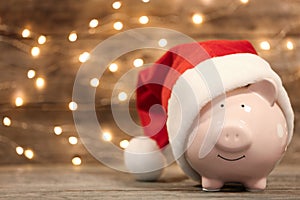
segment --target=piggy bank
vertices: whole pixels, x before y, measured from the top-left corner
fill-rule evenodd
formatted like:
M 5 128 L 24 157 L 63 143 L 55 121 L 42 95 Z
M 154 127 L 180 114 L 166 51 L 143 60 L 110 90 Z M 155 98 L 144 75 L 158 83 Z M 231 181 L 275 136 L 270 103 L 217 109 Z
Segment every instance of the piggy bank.
M 271 80 L 264 80 L 249 86 L 236 89 L 227 93 L 225 97 L 218 97 L 213 99 L 214 103 L 209 102 L 201 109 L 199 117 L 199 122 L 190 136 L 190 141 L 186 153 L 187 159 L 193 169 L 201 175 L 202 184 L 203 190 L 210 191 L 218 191 L 226 182 L 240 182 L 249 190 L 263 190 L 266 186 L 266 178 L 271 171 L 282 156 L 287 146 L 287 127 L 286 120 L 283 113 L 277 103 L 278 90 L 276 84 Z M 208 131 L 214 131 L 215 129 L 209 129 L 210 125 L 220 126 L 218 138 L 212 150 L 206 155 L 201 155 L 201 148 L 205 139 L 206 134 L 215 134 Z M 222 117 L 214 117 L 217 119 L 223 119 L 219 122 L 212 123 L 213 115 L 222 115 Z
M 227 182 L 240 182 L 249 190 L 263 190 L 266 186 L 266 178 L 281 158 L 291 140 L 293 133 L 294 114 L 287 94 L 279 76 L 274 72 L 268 62 L 259 56 L 249 41 L 243 41 L 218 40 L 178 45 L 171 49 L 157 61 L 154 65 L 139 72 L 136 94 L 137 109 L 145 137 L 134 137 L 125 151 L 125 164 L 128 170 L 135 175 L 137 180 L 150 181 L 159 179 L 162 169 L 175 160 L 187 176 L 197 181 L 201 181 L 204 191 L 217 191 Z M 173 159 L 170 159 L 169 152 L 172 152 Z

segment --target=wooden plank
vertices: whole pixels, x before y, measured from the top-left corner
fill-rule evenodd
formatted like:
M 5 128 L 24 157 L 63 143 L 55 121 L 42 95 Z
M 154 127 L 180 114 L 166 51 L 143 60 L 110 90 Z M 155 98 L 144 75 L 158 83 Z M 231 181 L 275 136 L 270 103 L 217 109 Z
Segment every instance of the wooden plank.
M 268 187 L 265 191 L 253 193 L 244 191 L 242 187 L 238 185 L 227 186 L 220 192 L 203 192 L 199 183 L 193 181 L 184 176 L 180 169 L 175 165 L 167 168 L 162 178 L 157 182 L 137 182 L 128 174 L 115 171 L 101 165 L 89 165 L 78 167 L 74 167 L 67 165 L 23 165 L 19 166 L 4 166 L 0 167 L 0 190 L 1 198 L 8 199 L 38 199 L 42 198 L 47 199 L 208 199 L 299 199 L 300 195 L 300 168 L 296 165 L 280 165 L 273 171 L 268 180 Z

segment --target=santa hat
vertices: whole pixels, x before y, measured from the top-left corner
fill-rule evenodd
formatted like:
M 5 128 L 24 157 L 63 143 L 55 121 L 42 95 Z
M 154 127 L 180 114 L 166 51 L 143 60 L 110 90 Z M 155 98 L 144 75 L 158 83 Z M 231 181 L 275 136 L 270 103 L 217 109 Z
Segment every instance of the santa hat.
M 185 151 L 193 122 L 197 117 L 202 107 L 214 98 L 228 91 L 255 83 L 265 79 L 271 79 L 276 83 L 278 90 L 278 95 L 277 102 L 286 117 L 288 129 L 288 144 L 290 143 L 293 132 L 293 128 L 294 116 L 289 99 L 279 76 L 272 70 L 270 66 L 265 60 L 258 56 L 253 46 L 247 41 L 230 41 L 221 40 L 178 45 L 167 52 L 152 66 L 141 71 L 139 75 L 136 95 L 137 107 L 140 118 L 146 137 L 139 137 L 133 138 L 125 152 L 125 163 L 130 172 L 135 173 L 138 180 L 154 180 L 158 178 L 162 168 L 166 165 L 163 157 L 164 149 L 170 147 L 176 160 L 186 174 L 194 179 L 199 180 L 199 175 L 190 166 L 185 157 Z

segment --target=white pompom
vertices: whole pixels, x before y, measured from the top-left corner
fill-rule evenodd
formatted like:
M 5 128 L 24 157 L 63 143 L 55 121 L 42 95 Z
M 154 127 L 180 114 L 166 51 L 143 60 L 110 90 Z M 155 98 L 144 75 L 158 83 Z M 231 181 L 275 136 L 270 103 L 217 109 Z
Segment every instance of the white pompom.
M 157 180 L 160 176 L 162 172 L 165 165 L 165 159 L 162 153 L 158 147 L 155 141 L 147 137 L 136 137 L 131 139 L 129 144 L 124 153 L 125 164 L 128 170 L 134 175 L 137 180 L 142 181 L 153 181 Z

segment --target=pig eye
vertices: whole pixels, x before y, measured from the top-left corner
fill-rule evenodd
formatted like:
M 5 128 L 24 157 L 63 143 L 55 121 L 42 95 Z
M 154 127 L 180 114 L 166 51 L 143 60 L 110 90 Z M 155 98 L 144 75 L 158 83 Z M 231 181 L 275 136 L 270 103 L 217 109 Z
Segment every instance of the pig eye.
M 220 107 L 223 108 L 224 106 L 224 104 L 221 104 Z
M 251 112 L 252 109 L 251 106 L 243 104 L 239 105 L 241 106 L 241 108 L 247 112 Z

